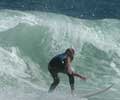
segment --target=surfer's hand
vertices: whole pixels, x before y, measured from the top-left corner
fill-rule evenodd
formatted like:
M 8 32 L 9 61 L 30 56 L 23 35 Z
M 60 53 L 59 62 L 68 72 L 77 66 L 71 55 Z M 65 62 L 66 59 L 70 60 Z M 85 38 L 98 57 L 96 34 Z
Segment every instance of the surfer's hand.
M 86 77 L 83 76 L 79 77 L 83 80 L 86 80 Z
M 76 76 L 83 80 L 86 80 L 86 77 L 80 75 L 80 74 L 74 72 L 72 73 L 74 77 L 75 76 Z

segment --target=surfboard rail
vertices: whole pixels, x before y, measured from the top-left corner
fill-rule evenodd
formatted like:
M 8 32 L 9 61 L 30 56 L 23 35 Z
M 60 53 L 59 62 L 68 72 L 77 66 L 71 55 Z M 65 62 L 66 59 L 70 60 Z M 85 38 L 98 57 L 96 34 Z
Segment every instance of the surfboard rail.
M 80 97 L 82 98 L 86 98 L 100 94 L 104 92 L 105 92 L 111 88 L 114 84 L 111 84 L 111 85 L 105 88 L 100 89 L 94 92 L 89 93 L 81 95 Z

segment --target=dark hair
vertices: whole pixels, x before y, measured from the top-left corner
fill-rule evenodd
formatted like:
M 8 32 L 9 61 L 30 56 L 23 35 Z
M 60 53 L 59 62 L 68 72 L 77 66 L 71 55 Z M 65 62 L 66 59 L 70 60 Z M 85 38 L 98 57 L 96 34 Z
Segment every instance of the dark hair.
M 72 60 L 73 60 L 75 52 L 76 51 L 72 48 L 68 48 L 68 50 L 67 48 L 65 52 L 71 59 Z

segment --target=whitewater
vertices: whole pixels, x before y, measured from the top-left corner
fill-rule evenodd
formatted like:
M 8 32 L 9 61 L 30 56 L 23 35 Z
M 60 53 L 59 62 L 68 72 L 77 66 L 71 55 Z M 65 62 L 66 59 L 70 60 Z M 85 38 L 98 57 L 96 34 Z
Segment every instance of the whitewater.
M 81 19 L 59 14 L 45 12 L 35 11 L 29 11 L 7 10 L 0 10 L 0 100 L 68 100 L 66 99 L 73 100 L 119 100 L 120 98 L 120 37 L 120 20 L 116 19 L 107 19 L 91 20 Z M 65 51 L 68 47 L 72 47 L 76 50 L 75 58 L 72 64 L 75 71 L 87 77 L 87 81 L 83 81 L 76 78 L 75 85 L 75 92 L 78 96 L 70 96 L 70 89 L 68 79 L 64 74 L 60 74 L 60 78 L 61 80 L 59 85 L 56 89 L 54 93 L 51 94 L 47 93 L 49 87 L 52 81 L 50 74 L 47 69 L 49 60 L 54 56 Z M 88 98 L 84 98 L 80 99 L 80 94 L 85 94 L 95 90 L 109 86 L 110 84 L 114 84 L 112 88 L 108 91 L 98 95 Z

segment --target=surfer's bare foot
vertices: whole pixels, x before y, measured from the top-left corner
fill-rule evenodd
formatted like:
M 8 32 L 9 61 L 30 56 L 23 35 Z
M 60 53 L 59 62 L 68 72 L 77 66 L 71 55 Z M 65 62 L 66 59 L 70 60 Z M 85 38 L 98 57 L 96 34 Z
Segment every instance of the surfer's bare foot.
M 73 96 L 77 96 L 76 95 L 74 91 L 73 89 L 71 92 L 72 97 Z

